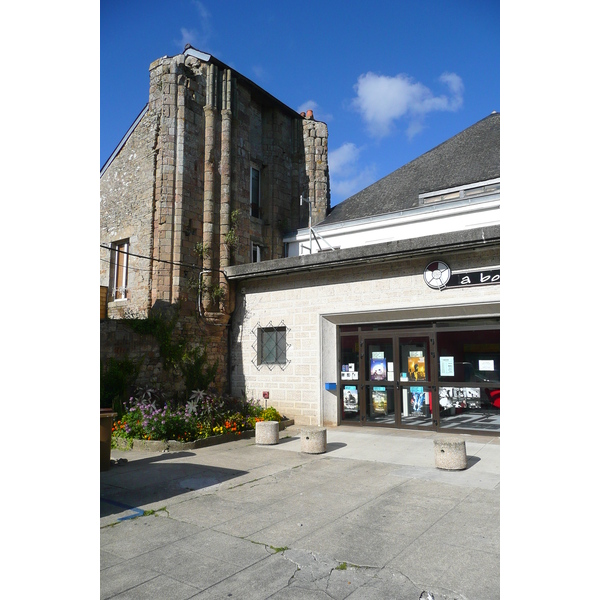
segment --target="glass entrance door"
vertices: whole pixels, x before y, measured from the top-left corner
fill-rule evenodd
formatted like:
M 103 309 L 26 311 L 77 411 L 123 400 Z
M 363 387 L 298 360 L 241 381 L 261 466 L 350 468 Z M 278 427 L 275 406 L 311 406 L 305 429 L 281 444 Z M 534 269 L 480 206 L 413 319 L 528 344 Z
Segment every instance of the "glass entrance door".
M 436 412 L 434 404 L 433 369 L 431 358 L 430 345 L 433 340 L 423 336 L 408 337 L 397 337 L 398 349 L 399 370 L 396 380 L 396 386 L 399 393 L 399 425 L 410 427 L 428 427 L 433 425 L 434 413 Z
M 397 427 L 432 427 L 438 412 L 435 404 L 433 378 L 434 364 L 430 349 L 434 341 L 426 334 L 410 336 L 395 332 L 391 335 L 378 335 L 373 332 L 341 337 L 341 391 L 340 398 L 342 422 Z
M 363 363 L 364 375 L 364 405 L 361 419 L 363 423 L 374 424 L 396 425 L 395 362 L 393 337 L 365 338 L 363 342 L 364 350 L 364 359 Z
M 346 424 L 377 425 L 403 428 L 495 433 L 500 432 L 500 336 L 499 323 L 493 322 L 448 322 L 432 324 L 340 326 L 338 362 L 339 366 L 339 392 L 340 422 Z

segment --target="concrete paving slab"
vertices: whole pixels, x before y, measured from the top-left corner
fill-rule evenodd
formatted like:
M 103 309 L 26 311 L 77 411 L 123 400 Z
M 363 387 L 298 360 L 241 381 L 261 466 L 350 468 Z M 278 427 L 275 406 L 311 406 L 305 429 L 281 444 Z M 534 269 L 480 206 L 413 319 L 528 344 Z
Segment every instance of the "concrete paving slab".
M 192 587 L 191 595 L 208 588 L 233 575 L 239 570 L 239 566 L 226 561 L 216 560 L 208 556 L 193 552 L 179 544 L 170 544 L 134 558 L 128 561 L 128 566 L 134 571 L 139 569 L 146 570 L 151 570 Z
M 296 598 L 374 599 L 395 598 L 418 599 L 422 590 L 434 591 L 436 600 L 497 600 L 499 596 L 499 439 L 474 436 L 468 440 L 469 468 L 460 472 L 445 472 L 435 468 L 432 432 L 378 431 L 338 428 L 328 435 L 328 451 L 321 455 L 307 455 L 295 449 L 301 443 L 292 436 L 273 446 L 258 446 L 248 439 L 180 453 L 113 452 L 113 458 L 124 457 L 128 461 L 101 474 L 101 598 L 235 598 L 269 600 Z
M 120 523 L 116 526 L 103 528 L 101 532 L 101 549 L 124 559 L 129 559 L 196 533 L 201 529 L 188 524 L 155 515 L 146 516 Z
M 270 555 L 270 546 L 220 532 L 211 530 L 206 530 L 177 541 L 173 544 L 174 548 L 182 548 L 190 551 L 198 555 L 207 557 L 225 563 L 236 566 L 240 569 L 244 569 L 262 560 Z
M 186 500 L 169 506 L 169 516 L 176 520 L 193 524 L 199 527 L 209 524 L 214 530 L 223 524 L 244 516 L 248 517 L 261 509 L 254 502 L 240 498 L 235 501 L 229 500 L 216 493 L 199 496 L 193 496 Z
M 101 592 L 100 596 L 102 600 L 119 596 L 122 598 L 126 598 L 129 591 L 149 581 L 155 580 L 159 575 L 153 570 L 141 568 L 132 569 L 127 563 L 120 563 L 102 570 L 100 580 L 101 588 Z
M 296 565 L 283 557 L 281 552 L 277 552 L 255 564 L 251 568 L 239 571 L 234 575 L 207 589 L 202 591 L 193 597 L 194 600 L 221 600 L 225 599 L 240 600 L 263 600 L 288 587 L 290 580 L 296 571 Z

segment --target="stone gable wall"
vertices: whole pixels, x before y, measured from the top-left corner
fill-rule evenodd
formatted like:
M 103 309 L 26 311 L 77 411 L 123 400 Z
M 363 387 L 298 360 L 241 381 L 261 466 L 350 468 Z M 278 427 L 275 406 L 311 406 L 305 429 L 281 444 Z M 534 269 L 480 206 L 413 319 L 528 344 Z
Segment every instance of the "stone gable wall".
M 290 112 L 235 75 L 233 71 L 183 54 L 159 59 L 151 64 L 148 110 L 101 178 L 101 243 L 106 245 L 129 238 L 131 252 L 151 259 L 129 257 L 127 300 L 108 303 L 108 317 L 145 316 L 156 304 L 179 304 L 184 325 L 195 336 L 198 318 L 197 280 L 203 270 L 202 281 L 208 288 L 222 287 L 224 294 L 218 302 L 208 292 L 201 298 L 201 327 L 215 356 L 224 365 L 221 383 L 227 386 L 227 322 L 234 307 L 235 293 L 221 272 L 230 264 L 244 264 L 252 261 L 252 243 L 260 245 L 263 260 L 284 257 L 283 235 L 308 224 L 308 206 L 299 204 L 300 194 L 316 200 L 312 224 L 323 218 L 328 208 L 327 125 Z M 263 213 L 258 220 L 250 216 L 250 166 L 260 168 Z M 110 252 L 101 249 L 100 285 L 110 286 Z M 226 244 L 233 211 L 237 214 L 234 245 Z M 201 258 L 193 251 L 199 245 L 209 245 L 210 251 Z
M 109 246 L 114 242 L 130 239 L 131 251 L 142 256 L 149 256 L 153 253 L 152 227 L 154 164 L 157 125 L 153 115 L 147 113 L 142 119 L 131 136 L 100 180 L 100 243 L 105 246 Z M 151 280 L 150 261 L 133 256 L 129 257 L 127 302 L 113 301 L 110 263 L 112 259 L 110 250 L 100 249 L 100 285 L 109 287 L 108 315 L 112 318 L 119 318 L 126 307 L 133 313 L 145 315 L 148 307 Z

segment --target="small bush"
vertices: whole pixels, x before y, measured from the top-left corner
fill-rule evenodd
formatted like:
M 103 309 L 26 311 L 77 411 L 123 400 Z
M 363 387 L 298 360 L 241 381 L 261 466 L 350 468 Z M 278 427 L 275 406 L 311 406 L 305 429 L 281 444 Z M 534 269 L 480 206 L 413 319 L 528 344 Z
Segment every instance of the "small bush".
M 282 417 L 276 409 L 272 407 L 269 407 L 262 410 L 260 414 L 260 420 L 265 421 L 275 421 L 280 422 L 282 419 Z
M 106 361 L 101 361 L 100 368 L 100 408 L 111 408 L 120 413 L 123 409 L 122 404 L 134 383 L 139 371 L 139 365 L 127 358 L 122 359 L 110 358 Z
M 179 366 L 184 378 L 187 396 L 192 394 L 194 390 L 204 390 L 214 383 L 217 374 L 218 362 L 211 364 L 209 363 L 207 353 L 205 349 L 196 348 L 184 354 L 179 364 Z
M 150 388 L 138 388 L 133 396 L 124 405 L 124 411 L 113 425 L 113 436 L 129 439 L 193 441 L 211 436 L 229 433 L 240 434 L 244 431 L 253 430 L 257 420 L 281 420 L 279 413 L 273 408 L 261 410 L 255 404 L 244 399 L 236 399 L 220 396 L 207 391 L 194 390 L 187 402 L 183 404 L 172 401 L 165 401 L 159 390 Z

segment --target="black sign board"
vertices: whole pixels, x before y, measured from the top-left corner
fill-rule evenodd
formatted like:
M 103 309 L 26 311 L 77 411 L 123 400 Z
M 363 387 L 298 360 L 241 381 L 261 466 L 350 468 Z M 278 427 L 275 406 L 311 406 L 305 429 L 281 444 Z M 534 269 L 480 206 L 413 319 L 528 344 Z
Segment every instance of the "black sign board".
M 474 271 L 463 273 L 456 273 L 451 275 L 445 287 L 462 287 L 486 285 L 496 284 L 500 284 L 500 269 L 493 269 L 491 270 Z

